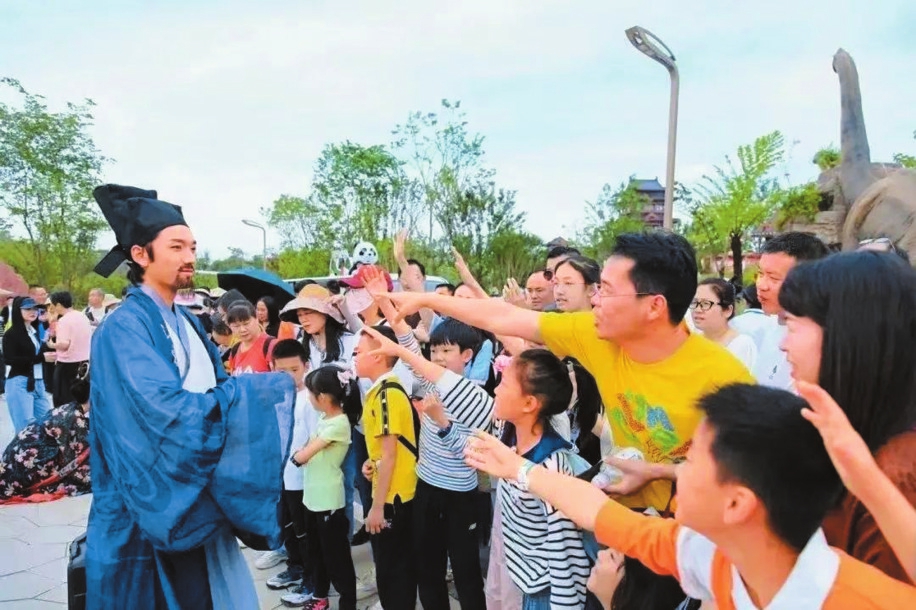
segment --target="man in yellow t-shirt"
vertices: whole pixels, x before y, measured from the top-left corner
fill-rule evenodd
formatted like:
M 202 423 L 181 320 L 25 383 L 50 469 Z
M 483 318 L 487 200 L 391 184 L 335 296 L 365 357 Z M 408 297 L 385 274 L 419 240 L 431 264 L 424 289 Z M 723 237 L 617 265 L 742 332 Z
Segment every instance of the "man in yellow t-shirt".
M 381 347 L 380 342 L 363 333 L 354 351 L 354 363 L 356 374 L 373 382 L 364 399 L 362 419 L 369 458 L 363 467 L 363 474 L 372 481 L 372 504 L 365 523 L 373 549 L 379 598 L 384 608 L 396 610 L 414 610 L 417 596 L 417 569 L 413 552 L 413 501 L 417 484 L 416 465 L 418 453 L 412 406 L 406 393 L 392 370 L 398 359 L 372 353 Z M 390 327 L 376 326 L 375 330 L 397 343 L 397 338 Z
M 600 288 L 592 299 L 592 313 L 541 313 L 519 308 L 498 300 L 467 300 L 426 293 L 393 293 L 392 299 L 404 315 L 425 307 L 500 335 L 513 336 L 544 345 L 560 357 L 570 356 L 579 360 L 596 379 L 616 446 L 640 449 L 647 462 L 613 462 L 624 471 L 624 479 L 612 488 L 626 506 L 664 511 L 671 502 L 677 464 L 685 455 L 701 415 L 696 406 L 698 398 L 726 384 L 753 381 L 745 367 L 723 347 L 690 332 L 683 320 L 697 289 L 697 268 L 694 250 L 683 237 L 663 232 L 620 235 L 602 271 Z

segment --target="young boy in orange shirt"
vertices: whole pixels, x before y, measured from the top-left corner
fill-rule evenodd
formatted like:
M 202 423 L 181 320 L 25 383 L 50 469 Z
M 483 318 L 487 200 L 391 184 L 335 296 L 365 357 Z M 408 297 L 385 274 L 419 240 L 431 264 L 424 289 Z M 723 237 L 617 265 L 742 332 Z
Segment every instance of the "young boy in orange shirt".
M 783 390 L 741 384 L 729 386 L 701 399 L 698 406 L 706 415 L 695 432 L 687 460 L 678 471 L 678 499 L 675 520 L 651 518 L 631 511 L 588 483 L 534 466 L 492 437 L 473 438 L 466 451 L 468 463 L 497 477 L 512 479 L 547 501 L 583 528 L 595 531 L 599 542 L 633 557 L 659 574 L 674 575 L 692 598 L 715 601 L 718 610 L 766 608 L 770 610 L 806 609 L 848 610 L 916 608 L 916 588 L 902 583 L 828 545 L 819 525 L 840 492 L 840 480 L 816 429 L 802 417 L 805 401 Z

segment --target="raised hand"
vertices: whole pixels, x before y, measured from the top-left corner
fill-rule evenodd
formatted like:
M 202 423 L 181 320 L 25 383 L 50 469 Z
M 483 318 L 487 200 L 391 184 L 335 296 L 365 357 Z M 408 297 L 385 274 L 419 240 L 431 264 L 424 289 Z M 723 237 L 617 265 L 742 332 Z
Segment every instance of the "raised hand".
M 503 290 L 503 296 L 504 300 L 518 307 L 527 307 L 527 301 L 524 289 L 522 289 L 514 278 L 509 278 Z
M 380 345 L 372 350 L 366 355 L 373 356 L 400 357 L 402 347 L 397 343 L 392 341 L 380 333 L 370 326 L 364 326 L 361 331 L 366 334 Z
M 383 272 L 379 267 L 373 265 L 367 268 L 363 271 L 364 287 L 375 299 L 385 295 L 388 291 L 388 284 Z
M 852 426 L 842 409 L 825 390 L 814 384 L 798 380 L 797 389 L 800 395 L 808 402 L 809 408 L 803 409 L 801 414 L 817 428 L 823 439 L 825 447 L 844 484 L 851 493 L 859 497 L 864 488 L 872 482 L 873 477 L 880 469 L 865 442 Z
M 397 320 L 402 320 L 406 317 L 428 306 L 427 301 L 427 294 L 422 292 L 393 292 L 386 295 L 393 305 L 397 308 L 398 312 Z
M 393 248 L 393 253 L 395 258 L 403 273 L 403 269 L 406 265 L 406 244 L 408 239 L 409 233 L 407 229 L 403 229 L 398 232 L 394 239 Z

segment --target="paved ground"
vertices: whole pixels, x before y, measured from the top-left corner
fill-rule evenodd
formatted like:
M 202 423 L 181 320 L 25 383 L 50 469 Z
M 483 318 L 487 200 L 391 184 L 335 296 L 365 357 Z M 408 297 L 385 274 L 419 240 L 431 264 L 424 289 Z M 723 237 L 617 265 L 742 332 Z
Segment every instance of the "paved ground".
M 67 544 L 85 529 L 91 501 L 91 494 L 47 503 L 0 507 L 0 610 L 61 610 L 67 606 L 66 565 Z M 284 569 L 284 565 L 268 570 L 257 570 L 253 563 L 260 553 L 245 548 L 244 553 L 257 586 L 261 610 L 283 608 L 280 596 L 285 592 L 268 590 L 266 580 Z M 352 549 L 358 577 L 365 575 L 372 567 L 368 544 Z M 5 402 L 0 396 L 0 448 L 4 448 L 12 437 L 12 428 Z M 376 595 L 360 600 L 360 607 L 368 607 L 377 601 Z M 458 601 L 452 598 L 452 608 L 459 608 Z M 331 597 L 332 608 L 336 607 L 337 598 Z

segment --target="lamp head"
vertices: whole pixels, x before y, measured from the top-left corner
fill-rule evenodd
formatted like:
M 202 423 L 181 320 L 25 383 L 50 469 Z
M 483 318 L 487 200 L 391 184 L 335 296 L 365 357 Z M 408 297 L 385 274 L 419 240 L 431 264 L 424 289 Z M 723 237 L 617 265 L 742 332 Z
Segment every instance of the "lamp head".
M 656 36 L 641 26 L 633 26 L 625 31 L 627 37 L 633 46 L 641 52 L 664 66 L 670 72 L 676 71 L 676 60 L 672 51 Z

